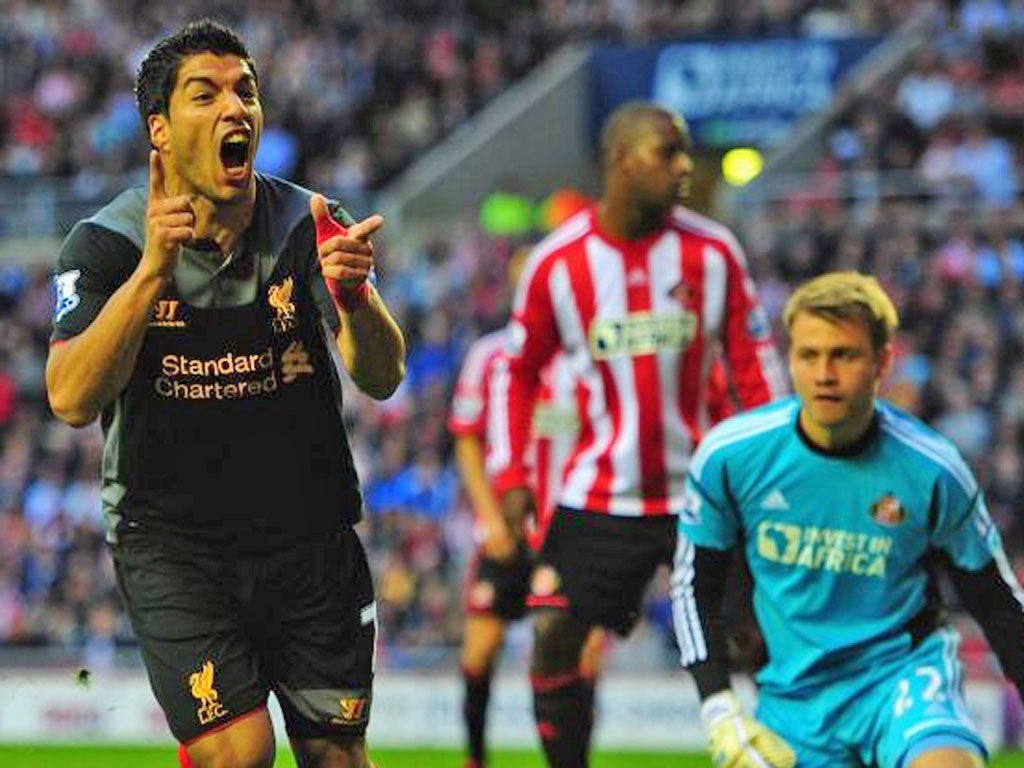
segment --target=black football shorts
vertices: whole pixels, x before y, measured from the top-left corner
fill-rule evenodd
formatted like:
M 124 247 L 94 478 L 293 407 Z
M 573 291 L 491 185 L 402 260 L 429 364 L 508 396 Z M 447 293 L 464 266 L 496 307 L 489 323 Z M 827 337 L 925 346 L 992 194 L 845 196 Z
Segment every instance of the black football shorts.
M 258 555 L 219 553 L 206 545 L 171 547 L 149 535 L 124 535 L 113 549 L 118 585 L 140 646 L 152 687 L 175 737 L 184 744 L 264 706 L 269 691 L 274 691 L 283 710 L 290 737 L 313 738 L 339 733 L 362 734 L 367 727 L 371 705 L 376 625 L 376 607 L 370 573 L 362 543 L 352 529 Z
M 534 564 L 533 555 L 526 547 L 521 546 L 512 560 L 505 562 L 488 559 L 478 552 L 468 572 L 465 600 L 466 613 L 470 615 L 491 615 L 506 621 L 514 621 L 524 616 L 532 569 Z
M 566 608 L 587 624 L 603 626 L 625 636 L 631 631 L 639 616 L 646 587 L 661 563 L 671 567 L 675 549 L 677 520 L 675 516 L 629 517 L 608 515 L 559 507 L 554 515 L 532 577 L 528 606 L 532 608 L 549 607 Z

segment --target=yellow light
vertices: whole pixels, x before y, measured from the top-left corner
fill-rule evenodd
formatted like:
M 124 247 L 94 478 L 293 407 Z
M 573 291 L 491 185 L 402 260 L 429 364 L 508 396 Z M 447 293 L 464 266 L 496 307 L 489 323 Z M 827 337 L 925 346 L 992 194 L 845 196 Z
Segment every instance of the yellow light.
M 722 159 L 722 176 L 728 184 L 739 187 L 747 184 L 759 175 L 763 169 L 763 157 L 757 149 L 751 148 L 735 148 L 725 153 Z

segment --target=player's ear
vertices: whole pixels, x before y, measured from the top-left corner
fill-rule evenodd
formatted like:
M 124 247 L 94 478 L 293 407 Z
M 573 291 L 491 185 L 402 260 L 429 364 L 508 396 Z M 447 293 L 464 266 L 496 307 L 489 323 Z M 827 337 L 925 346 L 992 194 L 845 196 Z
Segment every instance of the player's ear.
M 631 172 L 635 171 L 636 161 L 636 153 L 632 146 L 621 144 L 615 149 L 615 165 L 621 169 Z
M 893 370 L 895 359 L 893 344 L 890 342 L 885 344 L 878 354 L 878 359 L 879 379 L 883 380 L 887 378 Z
M 603 161 L 606 174 L 610 174 L 621 170 L 623 164 L 627 157 L 627 150 L 620 141 L 606 151 Z
M 160 113 L 148 115 L 147 123 L 148 132 L 151 146 L 162 151 L 166 151 L 169 140 L 169 128 L 167 116 Z

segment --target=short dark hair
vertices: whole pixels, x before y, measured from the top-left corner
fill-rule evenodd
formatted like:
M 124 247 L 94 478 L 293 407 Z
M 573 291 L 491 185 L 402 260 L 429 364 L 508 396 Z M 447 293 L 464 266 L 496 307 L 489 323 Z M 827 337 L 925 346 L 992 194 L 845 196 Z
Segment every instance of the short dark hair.
M 609 168 L 613 155 L 618 148 L 625 147 L 632 148 L 653 119 L 679 120 L 687 142 L 690 142 L 689 126 L 681 115 L 655 102 L 641 100 L 627 101 L 615 109 L 607 119 L 603 127 L 600 140 L 601 164 L 605 172 Z
M 177 32 L 159 41 L 151 50 L 141 64 L 136 75 L 135 90 L 136 104 L 145 129 L 149 116 L 155 114 L 168 114 L 169 99 L 174 87 L 181 61 L 188 56 L 200 53 L 212 53 L 216 55 L 234 55 L 246 61 L 254 76 L 257 77 L 254 61 L 240 37 L 230 28 L 210 18 L 203 18 L 189 23 Z

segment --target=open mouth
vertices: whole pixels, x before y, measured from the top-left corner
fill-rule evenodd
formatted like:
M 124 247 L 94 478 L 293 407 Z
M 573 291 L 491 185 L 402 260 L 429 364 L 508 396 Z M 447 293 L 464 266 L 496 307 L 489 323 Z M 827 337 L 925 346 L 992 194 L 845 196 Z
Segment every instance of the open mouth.
M 221 161 L 229 177 L 238 177 L 246 174 L 250 154 L 251 138 L 247 133 L 241 132 L 234 132 L 226 136 L 222 142 L 220 152 Z

